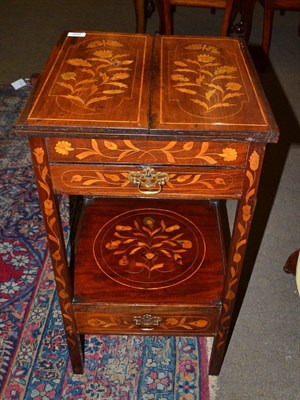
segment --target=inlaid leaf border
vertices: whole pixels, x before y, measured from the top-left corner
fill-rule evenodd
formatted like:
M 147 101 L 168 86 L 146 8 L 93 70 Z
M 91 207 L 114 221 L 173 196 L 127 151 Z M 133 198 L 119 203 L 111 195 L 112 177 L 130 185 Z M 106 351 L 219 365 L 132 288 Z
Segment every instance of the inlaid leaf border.
M 77 333 L 73 328 L 73 323 L 71 316 L 73 312 L 70 296 L 67 290 L 64 274 L 63 252 L 61 241 L 56 231 L 55 227 L 57 220 L 56 214 L 54 208 L 54 200 L 48 182 L 49 169 L 44 160 L 45 152 L 42 147 L 34 147 L 33 154 L 36 160 L 37 169 L 36 171 L 37 183 L 44 195 L 41 204 L 45 216 L 44 221 L 47 226 L 46 230 L 48 242 L 52 244 L 51 249 L 51 253 L 52 263 L 55 274 L 56 285 L 60 301 L 60 306 L 64 321 L 65 328 L 67 335 L 67 340 L 72 346 L 72 347 L 77 345 Z
M 239 222 L 237 227 L 239 232 L 239 236 L 235 244 L 234 252 L 231 264 L 229 267 L 229 277 L 228 288 L 223 305 L 222 315 L 220 323 L 221 328 L 218 330 L 217 335 L 218 340 L 217 345 L 217 350 L 224 346 L 226 339 L 225 331 L 228 330 L 230 322 L 232 310 L 232 306 L 236 298 L 236 291 L 239 279 L 239 277 L 243 260 L 243 255 L 248 239 L 249 225 L 252 218 L 254 205 L 256 197 L 257 178 L 258 180 L 257 172 L 260 166 L 260 156 L 256 150 L 253 150 L 249 159 L 249 168 L 246 172 L 246 176 L 248 181 L 248 187 L 245 196 L 244 202 L 242 206 L 242 222 Z

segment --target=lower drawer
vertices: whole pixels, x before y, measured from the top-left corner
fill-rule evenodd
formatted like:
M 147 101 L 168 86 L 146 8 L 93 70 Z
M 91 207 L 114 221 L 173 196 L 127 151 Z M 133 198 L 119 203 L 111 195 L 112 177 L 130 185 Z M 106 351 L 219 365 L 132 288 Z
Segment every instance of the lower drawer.
M 147 197 L 178 198 L 240 198 L 242 191 L 244 172 L 242 169 L 205 168 L 189 167 L 149 167 L 141 168 L 125 166 L 79 165 L 53 164 L 50 168 L 53 185 L 55 190 L 60 193 L 90 195 Z
M 77 328 L 80 333 L 89 334 L 135 334 L 158 335 L 162 336 L 167 335 L 179 335 L 183 336 L 204 335 L 209 336 L 215 333 L 217 325 L 219 312 L 216 307 L 212 312 L 196 315 L 174 314 L 174 315 L 162 313 L 156 310 L 154 313 L 142 313 L 141 311 L 126 314 L 122 313 L 113 314 L 94 312 L 75 312 Z

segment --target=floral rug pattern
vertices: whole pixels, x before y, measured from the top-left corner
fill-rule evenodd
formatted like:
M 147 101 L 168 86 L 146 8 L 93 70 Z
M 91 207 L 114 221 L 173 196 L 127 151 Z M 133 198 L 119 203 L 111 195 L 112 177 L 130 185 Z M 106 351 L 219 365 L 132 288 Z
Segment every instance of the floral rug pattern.
M 0 93 L 0 181 L 0 385 L 0 398 L 13 400 L 84 399 L 103 400 L 209 400 L 206 346 L 205 339 L 177 337 L 101 336 L 86 335 L 85 340 L 85 373 L 81 376 L 72 374 L 56 292 L 45 237 L 30 157 L 26 139 L 14 136 L 11 128 L 30 90 L 26 87 L 21 95 L 9 87 L 0 86 Z M 67 221 L 68 213 L 67 199 L 63 198 L 61 203 L 62 213 Z M 66 238 L 69 231 L 65 226 Z

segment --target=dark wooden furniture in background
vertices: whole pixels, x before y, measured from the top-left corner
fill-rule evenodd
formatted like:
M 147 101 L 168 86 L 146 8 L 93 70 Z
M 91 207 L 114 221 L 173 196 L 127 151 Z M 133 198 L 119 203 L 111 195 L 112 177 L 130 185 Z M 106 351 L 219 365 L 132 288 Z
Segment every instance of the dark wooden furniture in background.
M 146 20 L 151 17 L 156 7 L 159 17 L 160 24 L 159 29 L 159 34 L 169 34 L 173 32 L 173 25 L 172 16 L 175 6 L 175 5 L 196 7 L 209 8 L 213 11 L 217 8 L 224 9 L 224 15 L 222 25 L 220 32 L 223 37 L 228 35 L 242 37 L 248 42 L 250 36 L 253 16 L 254 0 L 228 0 L 230 1 L 222 0 L 173 0 L 134 0 L 135 11 L 136 15 L 136 32 L 141 33 L 145 33 L 146 29 Z M 240 17 L 238 22 L 237 16 Z
M 161 29 L 162 33 L 167 34 L 172 34 L 173 30 L 172 17 L 172 6 L 181 6 L 202 7 L 216 9 L 214 8 L 219 8 L 224 9 L 224 15 L 221 30 L 221 36 L 226 36 L 228 33 L 230 21 L 233 5 L 236 0 L 157 0 L 157 3 L 161 3 L 161 10 L 162 8 L 161 17 Z
M 85 35 L 65 34 L 58 43 L 17 123 L 17 131 L 29 138 L 40 200 L 73 369 L 75 373 L 83 373 L 83 358 L 80 335 L 87 334 L 202 335 L 214 337 L 209 374 L 218 374 L 225 354 L 241 271 L 257 196 L 266 143 L 278 141 L 278 130 L 244 42 L 240 39 L 205 37 L 159 36 L 89 32 Z M 57 197 L 59 193 L 85 197 L 82 212 L 78 218 L 71 266 L 72 274 L 69 268 Z M 228 249 L 224 244 L 220 203 L 226 199 L 237 199 L 236 216 Z
M 194 7 L 219 8 L 224 9 L 224 15 L 220 34 L 222 36 L 233 35 L 237 35 L 244 38 L 247 43 L 250 37 L 253 20 L 253 13 L 255 0 L 162 0 L 134 0 L 136 19 L 136 31 L 140 33 L 144 33 L 146 29 L 146 19 L 150 17 L 154 10 L 155 4 L 159 15 L 160 23 L 159 33 L 164 34 L 172 34 L 173 30 L 172 13 L 172 7 L 177 6 L 190 6 Z M 268 55 L 270 46 L 272 30 L 273 14 L 274 10 L 281 10 L 283 13 L 285 10 L 296 11 L 300 11 L 300 0 L 258 0 L 264 8 L 263 40 L 262 45 L 265 55 Z M 240 22 L 234 21 L 238 14 L 240 14 Z M 298 28 L 300 35 L 300 24 Z
M 146 29 L 146 21 L 153 13 L 156 6 L 159 15 L 160 23 L 159 34 L 170 34 L 173 32 L 172 23 L 172 7 L 177 6 L 187 6 L 209 8 L 213 10 L 217 8 L 224 9 L 224 16 L 221 31 L 221 36 L 226 36 L 228 32 L 229 28 L 230 19 L 234 3 L 237 9 L 239 1 L 233 0 L 134 0 L 134 4 L 136 17 L 136 33 L 145 33 Z
M 265 54 L 268 55 L 269 51 L 271 38 L 272 28 L 273 14 L 274 10 L 290 10 L 295 11 L 300 10 L 300 0 L 259 0 L 262 4 L 264 8 L 264 17 L 263 40 L 263 49 Z

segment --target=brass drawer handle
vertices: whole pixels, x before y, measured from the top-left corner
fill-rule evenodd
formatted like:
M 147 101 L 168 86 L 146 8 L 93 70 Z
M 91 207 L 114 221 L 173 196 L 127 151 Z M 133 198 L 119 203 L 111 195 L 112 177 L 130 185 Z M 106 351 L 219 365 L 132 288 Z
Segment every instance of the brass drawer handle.
M 164 184 L 169 180 L 169 175 L 164 172 L 157 172 L 152 168 L 148 167 L 140 171 L 131 172 L 127 175 L 130 182 L 138 185 L 138 189 L 140 193 L 147 195 L 152 195 L 160 193 Z
M 145 314 L 141 316 L 134 316 L 134 322 L 137 327 L 144 331 L 151 331 L 155 329 L 155 328 L 159 326 L 162 320 L 160 317 L 154 316 L 150 314 Z

